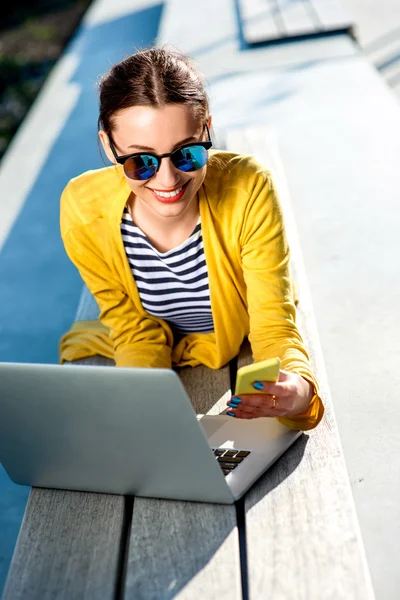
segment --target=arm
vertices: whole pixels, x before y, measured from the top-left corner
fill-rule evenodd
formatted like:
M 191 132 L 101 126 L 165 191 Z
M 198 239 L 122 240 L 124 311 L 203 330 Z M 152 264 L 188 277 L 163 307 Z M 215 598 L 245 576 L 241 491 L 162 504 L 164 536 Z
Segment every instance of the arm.
M 322 418 L 324 410 L 322 402 L 318 394 L 318 385 L 311 371 L 308 355 L 295 322 L 295 310 L 289 266 L 290 255 L 285 233 L 282 210 L 270 176 L 267 172 L 259 172 L 254 180 L 254 184 L 245 212 L 240 240 L 243 271 L 247 289 L 247 300 L 250 323 L 249 339 L 252 347 L 253 357 L 256 362 L 276 356 L 280 356 L 283 370 L 299 375 L 305 380 L 298 382 L 306 394 L 310 391 L 307 401 L 312 398 L 301 413 L 278 418 L 282 423 L 294 429 L 310 429 L 316 426 Z M 305 381 L 311 385 L 304 387 Z
M 100 308 L 100 320 L 109 329 L 114 348 L 116 366 L 127 367 L 129 366 L 171 368 L 171 358 L 172 334 L 167 325 L 165 327 L 155 318 L 141 314 L 125 290 L 117 271 L 112 269 L 105 259 L 100 246 L 101 235 L 95 223 L 91 222 L 87 224 L 80 223 L 71 228 L 70 216 L 74 211 L 74 207 L 69 206 L 72 202 L 71 192 L 67 187 L 63 194 L 61 208 L 61 234 L 67 254 L 79 271 L 88 288 L 95 298 Z

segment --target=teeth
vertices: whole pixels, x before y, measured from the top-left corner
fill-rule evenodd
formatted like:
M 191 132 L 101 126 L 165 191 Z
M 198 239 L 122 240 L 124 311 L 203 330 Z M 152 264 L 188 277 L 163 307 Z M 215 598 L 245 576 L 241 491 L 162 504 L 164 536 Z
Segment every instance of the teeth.
M 171 198 L 177 195 L 182 191 L 183 187 L 181 187 L 171 192 L 163 192 L 154 190 L 155 192 L 158 196 L 167 198 Z

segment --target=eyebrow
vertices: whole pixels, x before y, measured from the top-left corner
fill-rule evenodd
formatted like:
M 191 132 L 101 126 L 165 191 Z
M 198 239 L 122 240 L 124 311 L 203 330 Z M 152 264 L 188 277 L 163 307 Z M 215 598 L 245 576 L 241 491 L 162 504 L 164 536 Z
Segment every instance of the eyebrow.
M 132 144 L 132 145 L 128 146 L 128 148 L 132 148 L 134 149 L 150 151 L 151 152 L 156 153 L 155 149 L 146 146 Z M 177 148 L 193 140 L 193 141 L 197 141 L 195 136 L 191 136 L 191 137 L 185 139 L 177 143 L 173 148 Z

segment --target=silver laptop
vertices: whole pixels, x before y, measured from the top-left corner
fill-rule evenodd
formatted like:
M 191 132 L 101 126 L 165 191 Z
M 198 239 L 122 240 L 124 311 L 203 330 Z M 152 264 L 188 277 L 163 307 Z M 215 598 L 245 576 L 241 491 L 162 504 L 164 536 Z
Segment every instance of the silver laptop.
M 223 415 L 211 416 L 196 416 L 186 392 L 177 374 L 173 370 L 142 368 L 115 368 L 95 366 L 9 363 L 0 363 L 0 460 L 11 479 L 18 484 L 51 488 L 230 504 L 240 498 L 265 470 L 283 454 L 302 432 L 290 430 L 274 419 L 242 420 Z

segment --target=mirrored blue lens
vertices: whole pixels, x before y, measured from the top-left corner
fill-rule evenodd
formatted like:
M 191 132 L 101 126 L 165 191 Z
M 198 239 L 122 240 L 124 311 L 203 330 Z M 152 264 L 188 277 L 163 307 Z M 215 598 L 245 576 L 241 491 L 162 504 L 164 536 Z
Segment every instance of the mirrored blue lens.
M 171 156 L 171 160 L 176 168 L 182 171 L 187 172 L 195 171 L 204 167 L 208 159 L 208 152 L 203 146 L 193 145 L 192 146 L 179 149 L 174 152 Z
M 157 159 L 153 156 L 144 154 L 140 154 L 140 155 L 133 157 L 127 159 L 124 163 L 124 171 L 127 176 L 132 179 L 141 180 L 146 180 L 154 176 L 156 172 L 158 167 L 158 163 Z

